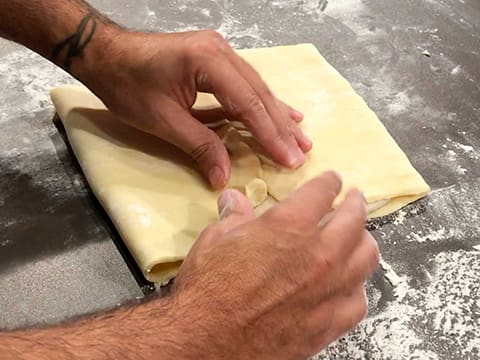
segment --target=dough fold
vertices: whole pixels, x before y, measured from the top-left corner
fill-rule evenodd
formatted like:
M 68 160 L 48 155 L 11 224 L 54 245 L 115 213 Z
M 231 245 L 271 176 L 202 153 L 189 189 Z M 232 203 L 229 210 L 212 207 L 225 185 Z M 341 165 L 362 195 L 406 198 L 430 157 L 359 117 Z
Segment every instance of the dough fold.
M 339 203 L 348 189 L 355 186 L 363 191 L 371 209 L 371 217 L 388 214 L 425 195 L 429 190 L 428 186 L 373 112 L 349 84 L 318 52 L 312 44 L 259 49 L 240 50 L 239 54 L 256 68 L 278 97 L 304 113 L 303 130 L 313 140 L 314 148 L 307 156 L 307 164 L 295 171 L 281 169 L 263 156 L 259 156 L 259 148 L 248 132 L 236 122 L 228 123 L 212 116 L 216 131 L 226 144 L 232 159 L 232 178 L 229 185 L 245 192 L 258 207 L 256 212 L 262 212 L 277 200 L 282 200 L 303 183 L 326 170 L 333 169 L 343 175 L 344 187 L 335 204 Z M 125 125 L 106 109 L 103 103 L 84 87 L 67 85 L 53 89 L 50 95 L 66 130 L 69 141 L 93 192 L 109 215 L 148 281 L 164 283 L 173 277 L 197 236 L 208 224 L 218 220 L 216 205 L 218 192 L 212 191 L 196 169 L 193 161 L 180 151 L 163 141 Z M 201 93 L 194 107 L 201 110 L 217 110 L 220 106 L 212 96 Z

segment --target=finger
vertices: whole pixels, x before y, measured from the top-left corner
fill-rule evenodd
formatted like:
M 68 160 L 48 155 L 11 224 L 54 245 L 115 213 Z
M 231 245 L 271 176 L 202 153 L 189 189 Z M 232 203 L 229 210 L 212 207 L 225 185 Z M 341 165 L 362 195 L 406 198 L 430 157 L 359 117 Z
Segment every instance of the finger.
M 324 256 L 338 263 L 344 263 L 351 254 L 353 250 L 362 240 L 367 213 L 366 203 L 363 196 L 359 191 L 354 189 L 348 192 L 343 202 L 339 207 L 332 215 L 332 217 L 328 223 L 322 230 L 322 242 L 318 244 L 321 246 L 321 252 L 325 254 Z
M 297 123 L 303 119 L 303 114 L 300 113 L 276 98 L 267 85 L 253 67 L 231 49 L 228 52 L 229 59 L 234 65 L 240 73 L 249 83 L 259 96 L 264 103 L 268 112 L 278 129 L 281 130 L 285 128 L 289 129 L 296 139 L 297 143 L 302 151 L 307 153 L 311 148 L 311 142 L 308 138 L 298 126 Z M 294 119 L 294 124 L 291 123 L 290 119 Z
M 175 145 L 191 156 L 197 163 L 201 171 L 208 180 L 214 189 L 219 189 L 224 187 L 228 182 L 230 175 L 230 161 L 227 150 L 218 136 L 204 125 L 200 123 L 176 103 L 172 102 L 164 102 L 162 106 L 164 114 L 168 114 L 158 131 L 158 136 Z
M 316 253 L 321 260 L 318 264 L 318 269 L 323 276 L 323 286 L 315 289 L 311 298 L 314 299 L 323 299 L 336 293 L 343 293 L 359 285 L 364 284 L 377 268 L 379 264 L 380 257 L 377 242 L 364 228 L 358 238 L 362 239 L 358 243 L 358 244 L 345 260 L 341 258 L 334 258 L 328 251 L 331 244 L 324 247 L 323 252 Z M 322 250 L 312 250 L 316 252 Z
M 331 319 L 329 328 L 325 331 L 322 321 L 325 319 L 325 307 L 321 305 L 317 307 L 307 321 L 307 332 L 314 334 L 311 338 L 310 343 L 313 348 L 312 353 L 317 353 L 330 344 L 351 330 L 367 316 L 368 304 L 364 285 L 358 285 L 349 294 L 341 294 L 330 300 L 333 304 L 333 315 Z
M 282 101 L 278 100 L 282 105 L 286 107 L 288 113 L 291 119 L 298 123 L 300 123 L 302 120 L 303 122 L 304 117 L 303 113 L 295 109 Z
M 207 62 L 204 71 L 209 74 L 207 82 L 202 82 L 199 86 L 199 91 L 205 91 L 212 92 L 229 114 L 243 122 L 276 162 L 291 167 L 297 167 L 303 164 L 304 160 L 304 155 L 302 151 L 299 147 L 295 138 L 287 126 L 278 126 L 272 119 L 264 103 L 261 98 L 248 82 L 226 58 L 218 57 L 216 60 Z
M 221 121 L 226 119 L 227 117 L 224 110 L 220 107 L 216 107 L 218 108 L 204 109 L 191 109 L 190 112 L 193 117 L 199 121 L 205 124 L 208 124 L 217 123 Z
M 306 136 L 296 123 L 291 122 L 290 127 L 291 131 L 293 134 L 298 144 L 304 153 L 309 152 L 312 148 L 313 144 L 310 138 Z
M 217 202 L 218 210 L 221 221 L 210 225 L 204 229 L 190 251 L 190 253 L 197 253 L 213 247 L 222 239 L 222 235 L 245 223 L 254 219 L 255 217 L 254 210 L 248 199 L 239 191 L 232 189 L 227 189 L 220 195 Z
M 218 208 L 219 214 L 224 231 L 228 231 L 242 224 L 255 218 L 254 210 L 247 197 L 237 190 L 232 189 L 228 189 L 221 194 L 218 200 Z
M 248 199 L 240 192 L 234 189 L 226 189 L 219 197 L 217 203 L 219 215 L 221 220 L 233 215 L 250 216 L 250 217 L 254 215 L 254 210 Z
M 339 175 L 335 172 L 329 171 L 316 178 L 311 180 L 302 186 L 289 197 L 285 200 L 264 214 L 264 216 L 280 217 L 286 221 L 294 223 L 303 229 L 307 226 L 317 225 L 324 215 L 331 211 L 333 202 L 341 188 L 341 180 Z
M 347 289 L 355 284 L 364 284 L 372 274 L 378 267 L 380 258 L 378 244 L 372 235 L 365 230 L 363 230 L 360 244 L 356 247 L 351 256 L 346 263 L 344 263 L 341 269 L 341 275 L 337 282 L 337 287 Z

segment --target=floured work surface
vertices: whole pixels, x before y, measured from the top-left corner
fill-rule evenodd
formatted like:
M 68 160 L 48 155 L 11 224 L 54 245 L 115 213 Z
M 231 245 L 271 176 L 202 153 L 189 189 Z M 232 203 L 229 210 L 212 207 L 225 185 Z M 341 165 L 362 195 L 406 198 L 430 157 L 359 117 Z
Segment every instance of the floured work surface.
M 216 207 L 217 193 L 213 192 L 195 169 L 193 162 L 179 151 L 157 139 L 126 126 L 113 116 L 95 96 L 82 87 L 66 86 L 52 90 L 52 98 L 66 129 L 69 140 L 94 193 L 106 209 L 147 279 L 162 282 L 173 276 L 196 237 L 207 224 L 217 220 Z M 373 208 L 372 217 L 387 214 L 425 195 L 430 189 L 374 114 L 340 74 L 326 62 L 312 45 L 305 44 L 293 46 L 239 51 L 260 73 L 278 97 L 302 111 L 306 116 L 301 126 L 314 142 L 314 149 L 308 154 L 306 164 L 297 171 L 282 170 L 261 158 L 252 155 L 248 137 L 239 140 L 237 129 L 228 126 L 220 131 L 235 159 L 232 183 L 241 188 L 261 179 L 266 183 L 269 195 L 279 201 L 305 181 L 329 169 L 340 172 L 344 180 L 344 188 L 337 201 L 341 199 L 348 188 L 355 186 L 361 190 Z M 196 106 L 200 108 L 211 108 L 219 105 L 211 96 L 200 96 Z

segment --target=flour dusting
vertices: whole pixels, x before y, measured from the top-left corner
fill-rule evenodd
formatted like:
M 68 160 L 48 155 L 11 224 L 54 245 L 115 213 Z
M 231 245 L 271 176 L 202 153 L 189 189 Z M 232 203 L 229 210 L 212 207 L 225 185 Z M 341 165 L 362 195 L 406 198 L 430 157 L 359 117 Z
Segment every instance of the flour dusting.
M 349 29 L 360 39 L 375 37 L 384 34 L 381 30 L 377 29 L 373 30 L 367 21 L 361 17 L 368 11 L 362 0 L 333 0 L 335 1 L 330 1 L 324 11 L 324 14 L 340 22 Z
M 256 47 L 264 47 L 273 45 L 273 41 L 265 38 L 263 35 L 264 29 L 259 26 L 258 23 L 249 18 L 245 18 L 240 21 L 236 15 L 227 4 L 221 1 L 214 1 L 210 2 L 208 7 L 202 5 L 197 2 L 189 0 L 185 3 L 181 3 L 175 8 L 181 13 L 189 14 L 196 20 L 188 22 L 182 21 L 177 21 L 168 26 L 168 31 L 179 32 L 207 29 L 214 29 L 229 41 L 230 45 L 235 48 Z M 194 6 L 187 6 L 188 2 L 194 4 Z
M 381 259 L 380 264 L 381 269 L 385 272 L 384 276 L 389 282 L 393 287 L 397 287 L 399 284 L 405 280 L 405 278 L 398 275 L 394 270 L 390 264 Z
M 459 65 L 455 66 L 451 71 L 451 74 L 454 75 L 455 75 L 459 74 L 461 70 L 461 66 Z
M 386 308 L 378 314 L 367 318 L 356 329 L 321 353 L 317 355 L 314 359 L 437 359 L 441 359 L 448 355 L 460 359 L 472 359 L 480 355 L 480 343 L 477 334 L 478 324 L 475 323 L 475 315 L 480 309 L 478 301 L 480 294 L 480 288 L 477 284 L 480 265 L 477 253 L 460 250 L 455 252 L 442 252 L 433 257 L 433 275 L 427 283 L 415 286 L 410 278 L 399 284 L 395 291 L 395 298 L 389 302 Z M 437 347 L 436 343 L 428 339 L 441 336 L 443 340 L 441 347 Z
M 440 227 L 440 229 L 436 230 L 431 230 L 425 234 L 421 232 L 416 233 L 412 232 L 408 235 L 405 236 L 408 241 L 415 241 L 419 243 L 423 243 L 429 241 L 437 241 L 446 239 L 454 237 L 459 237 L 464 235 L 462 231 L 458 229 L 452 228 L 448 229 L 444 227 Z
M 58 67 L 32 52 L 25 49 L 20 49 L 0 58 L 0 82 L 3 88 L 2 95 L 2 100 L 0 103 L 0 124 L 8 121 L 17 116 L 28 116 L 33 117 L 35 112 L 48 108 L 52 108 L 51 102 L 49 96 L 49 91 L 57 85 L 64 83 L 73 83 L 74 81 L 70 76 Z M 18 89 L 21 89 L 21 96 L 18 96 Z
M 52 192 L 52 197 L 58 192 L 64 193 L 67 198 L 71 182 L 70 178 L 59 169 L 57 150 L 51 139 L 59 134 L 52 122 L 54 111 L 48 92 L 54 87 L 61 84 L 76 82 L 68 74 L 41 57 L 28 50 L 21 48 L 0 58 L 0 86 L 6 90 L 2 92 L 2 100 L 0 104 L 0 130 L 4 129 L 0 135 L 0 158 L 2 162 L 2 168 L 4 172 L 15 173 L 17 177 L 26 176 L 35 184 Z M 7 183 L 2 185 L 6 187 L 12 185 Z

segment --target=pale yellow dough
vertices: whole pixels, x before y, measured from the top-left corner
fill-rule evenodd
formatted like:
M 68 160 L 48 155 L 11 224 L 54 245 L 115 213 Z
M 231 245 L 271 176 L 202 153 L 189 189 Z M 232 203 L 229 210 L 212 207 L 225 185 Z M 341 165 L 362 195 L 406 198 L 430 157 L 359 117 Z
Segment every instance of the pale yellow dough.
M 347 189 L 354 186 L 363 191 L 373 211 L 370 216 L 380 216 L 394 211 L 426 194 L 430 189 L 375 115 L 341 75 L 323 59 L 312 44 L 238 51 L 242 56 L 256 68 L 278 97 L 304 113 L 303 129 L 313 140 L 314 146 L 304 166 L 295 172 L 280 169 L 253 152 L 252 140 L 239 126 L 224 125 L 217 130 L 232 154 L 233 176 L 230 185 L 246 192 L 259 206 L 269 193 L 269 199 L 256 210 L 260 212 L 272 204 L 274 199 L 281 200 L 302 183 L 328 169 L 336 170 L 342 175 L 345 185 L 336 203 L 340 201 Z M 153 137 L 126 126 L 116 119 L 92 93 L 80 86 L 62 86 L 51 91 L 52 99 L 66 129 L 70 143 L 93 191 L 109 215 L 147 279 L 158 282 L 164 282 L 175 275 L 180 263 L 203 228 L 218 219 L 216 204 L 218 193 L 211 191 L 189 158 L 174 148 Z M 197 108 L 210 108 L 219 106 L 212 96 L 201 94 L 196 104 Z

